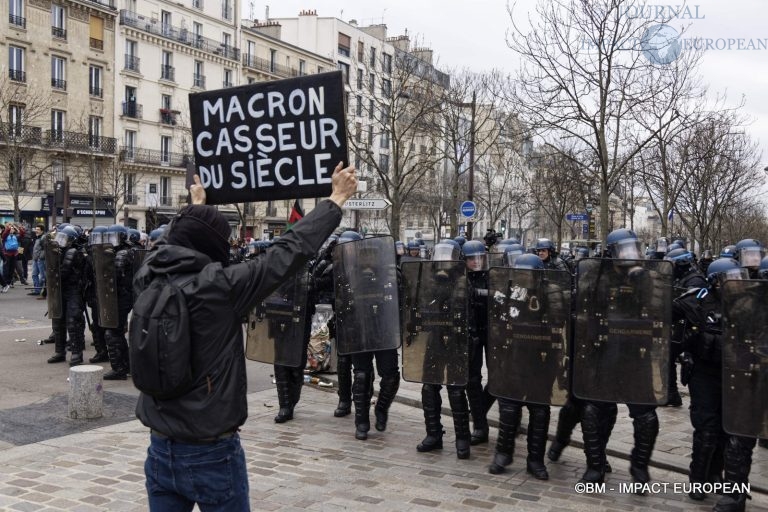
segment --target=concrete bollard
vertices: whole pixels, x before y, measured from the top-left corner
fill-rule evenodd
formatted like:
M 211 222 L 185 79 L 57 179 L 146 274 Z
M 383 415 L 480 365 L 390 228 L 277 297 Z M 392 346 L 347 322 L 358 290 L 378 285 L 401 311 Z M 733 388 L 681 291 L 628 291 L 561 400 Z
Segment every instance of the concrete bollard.
M 102 366 L 94 365 L 81 365 L 70 368 L 69 381 L 70 385 L 69 392 L 68 412 L 71 419 L 94 419 L 102 417 L 103 411 L 103 383 L 102 379 L 104 370 Z

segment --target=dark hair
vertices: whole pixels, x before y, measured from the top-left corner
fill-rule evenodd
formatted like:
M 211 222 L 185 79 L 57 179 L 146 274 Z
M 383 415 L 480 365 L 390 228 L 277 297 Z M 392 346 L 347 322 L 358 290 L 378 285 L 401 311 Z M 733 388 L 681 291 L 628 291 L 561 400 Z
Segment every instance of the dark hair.
M 46 231 L 44 224 L 40 223 L 39 223 L 34 227 L 39 228 L 44 232 Z

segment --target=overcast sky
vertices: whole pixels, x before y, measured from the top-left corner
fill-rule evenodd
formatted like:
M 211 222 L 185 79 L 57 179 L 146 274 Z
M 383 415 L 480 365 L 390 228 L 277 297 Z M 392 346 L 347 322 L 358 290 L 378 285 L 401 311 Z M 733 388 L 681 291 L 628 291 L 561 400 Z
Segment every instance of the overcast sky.
M 431 47 L 435 52 L 438 67 L 467 68 L 477 72 L 499 67 L 512 73 L 517 67 L 517 57 L 506 46 L 505 35 L 510 23 L 506 0 L 276 0 L 269 2 L 244 0 L 242 17 L 264 19 L 267 5 L 271 17 L 295 17 L 302 9 L 315 9 L 320 17 L 336 17 L 345 21 L 356 19 L 359 25 L 386 23 L 389 36 L 401 35 L 406 31 L 418 45 Z M 744 95 L 746 99 L 745 112 L 753 119 L 746 132 L 761 145 L 763 167 L 768 166 L 768 49 L 736 50 L 737 41 L 731 49 L 713 50 L 704 55 L 700 71 L 704 83 L 709 85 L 711 95 L 726 92 L 731 103 L 736 103 Z M 695 0 L 687 3 L 688 11 L 695 19 L 669 22 L 675 28 L 687 27 L 688 35 L 719 40 L 721 45 L 729 39 L 744 39 L 745 48 L 750 38 L 755 46 L 760 37 L 764 48 L 768 43 L 768 0 Z M 516 19 L 524 22 L 529 11 L 533 14 L 537 0 L 518 0 L 515 10 Z M 681 5 L 683 0 L 646 1 L 646 5 Z

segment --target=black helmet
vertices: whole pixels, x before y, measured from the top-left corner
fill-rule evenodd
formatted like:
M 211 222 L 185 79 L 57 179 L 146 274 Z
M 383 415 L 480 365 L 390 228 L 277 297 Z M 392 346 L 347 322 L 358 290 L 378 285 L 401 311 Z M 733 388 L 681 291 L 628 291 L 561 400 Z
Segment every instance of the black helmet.
M 643 254 L 640 247 L 640 243 L 636 234 L 633 230 L 623 228 L 612 231 L 606 238 L 606 244 L 611 258 L 620 259 L 632 259 L 636 260 L 643 259 Z
M 731 258 L 719 258 L 710 264 L 707 270 L 707 281 L 713 286 L 722 282 L 727 279 L 747 279 L 746 270 L 741 267 L 738 262 Z

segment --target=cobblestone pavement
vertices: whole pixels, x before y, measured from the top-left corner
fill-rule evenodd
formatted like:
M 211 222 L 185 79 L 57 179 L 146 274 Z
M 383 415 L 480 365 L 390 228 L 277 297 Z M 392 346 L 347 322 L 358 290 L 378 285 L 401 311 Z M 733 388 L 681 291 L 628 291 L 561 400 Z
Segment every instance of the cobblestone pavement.
M 352 417 L 332 418 L 337 395 L 307 386 L 292 421 L 279 426 L 272 421 L 278 407 L 273 389 L 249 394 L 250 417 L 241 434 L 249 467 L 252 510 L 284 511 L 335 510 L 395 511 L 408 510 L 632 511 L 636 510 L 687 511 L 710 511 L 714 499 L 695 504 L 672 486 L 686 481 L 684 474 L 656 468 L 651 472 L 655 482 L 668 484 L 668 491 L 639 496 L 620 491 L 620 484 L 630 482 L 626 460 L 610 457 L 614 472 L 609 476 L 604 494 L 580 495 L 573 488 L 583 469 L 583 454 L 578 449 L 566 449 L 560 462 L 549 464 L 551 479 L 545 483 L 528 477 L 524 471 L 525 443 L 518 437 L 516 458 L 506 474 L 494 476 L 487 474 L 493 444 L 473 448 L 470 460 L 456 460 L 450 417 L 442 417 L 447 431 L 444 450 L 422 455 L 414 449 L 425 433 L 421 410 L 401 401 L 393 404 L 387 433 L 371 432 L 367 442 L 355 441 Z M 136 420 L 23 446 L 8 447 L 0 452 L 0 510 L 132 511 L 146 510 L 143 470 L 143 461 L 148 440 L 147 429 Z M 747 510 L 768 510 L 768 496 L 756 493 Z M 406 384 L 402 398 L 407 398 L 413 384 Z M 625 441 L 625 428 L 614 432 Z

